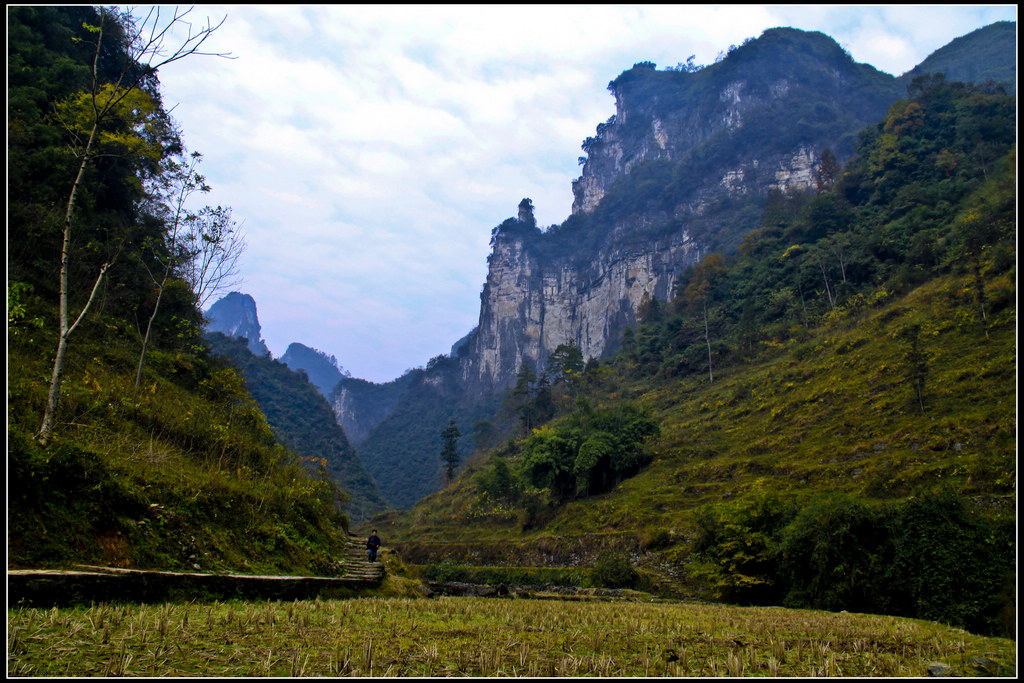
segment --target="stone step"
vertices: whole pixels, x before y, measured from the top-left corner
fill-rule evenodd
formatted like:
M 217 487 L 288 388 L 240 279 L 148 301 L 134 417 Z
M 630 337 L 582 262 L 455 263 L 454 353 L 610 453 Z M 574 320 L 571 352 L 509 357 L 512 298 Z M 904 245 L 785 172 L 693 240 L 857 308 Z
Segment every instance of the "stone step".
M 344 560 L 346 578 L 374 581 L 378 583 L 382 581 L 386 571 L 382 562 L 368 562 L 367 557 L 367 551 L 364 538 L 350 534 L 347 543 Z

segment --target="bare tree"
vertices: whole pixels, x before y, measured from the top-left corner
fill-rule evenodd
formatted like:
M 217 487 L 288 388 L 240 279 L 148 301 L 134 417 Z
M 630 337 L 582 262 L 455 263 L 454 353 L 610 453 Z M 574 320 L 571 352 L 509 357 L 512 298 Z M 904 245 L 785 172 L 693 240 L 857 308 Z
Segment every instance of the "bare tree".
M 159 68 L 190 56 L 216 54 L 202 51 L 202 45 L 223 22 L 195 30 L 185 17 L 192 11 L 175 8 L 168 19 L 166 8 L 151 7 L 143 18 L 137 19 L 128 12 L 121 13 L 105 8 L 99 9 L 99 26 L 85 26 L 95 40 L 89 91 L 68 99 L 56 112 L 73 135 L 75 156 L 78 166 L 65 206 L 59 293 L 59 337 L 44 414 L 36 439 L 45 446 L 51 437 L 55 423 L 70 336 L 88 313 L 102 282 L 117 255 L 107 258 L 99 269 L 88 298 L 72 323 L 69 311 L 70 285 L 69 281 L 70 257 L 77 197 L 88 167 L 108 143 L 116 143 L 138 154 L 160 154 L 138 132 L 139 126 L 145 126 L 147 117 L 157 106 L 143 89 Z M 125 31 L 123 60 L 119 72 L 112 82 L 101 83 L 99 64 L 105 54 L 104 39 L 110 23 L 120 24 Z M 104 130 L 105 124 L 116 117 L 128 118 L 127 133 L 112 135 Z M 187 27 L 186 37 L 169 44 L 173 32 L 180 27 Z
M 167 204 L 162 207 L 167 227 L 160 244 L 152 244 L 155 261 L 163 267 L 162 272 L 154 273 L 146 264 L 145 259 L 139 259 L 149 274 L 157 291 L 157 297 L 143 336 L 142 344 L 135 381 L 135 389 L 138 390 L 141 380 L 141 375 L 154 321 L 159 311 L 164 292 L 178 261 L 184 257 L 181 243 L 189 215 L 185 206 L 188 199 L 197 192 L 208 192 L 210 188 L 196 169 L 202 157 L 198 152 L 193 152 L 185 162 L 174 159 L 166 161 L 163 175 L 166 180 L 165 192 Z
M 231 218 L 231 209 L 224 207 L 204 207 L 195 213 L 186 208 L 189 199 L 196 193 L 207 193 L 211 189 L 197 169 L 202 157 L 201 153 L 193 152 L 186 161 L 172 160 L 167 161 L 161 211 L 167 227 L 160 244 L 154 245 L 154 258 L 163 269 L 156 274 L 140 259 L 148 272 L 157 291 L 157 297 L 144 334 L 135 383 L 136 391 L 140 385 L 143 366 L 154 322 L 169 280 L 177 276 L 188 285 L 200 310 L 211 297 L 236 285 L 241 281 L 238 261 L 246 246 L 239 227 Z
M 684 295 L 690 306 L 700 306 L 702 311 L 708 358 L 709 382 L 713 383 L 712 354 L 712 347 L 710 341 L 709 304 L 712 299 L 715 287 L 727 271 L 723 257 L 718 253 L 708 255 L 702 262 L 694 266 L 690 275 L 690 280 L 684 291 Z
M 213 297 L 230 289 L 242 281 L 237 262 L 247 246 L 239 225 L 233 220 L 230 207 L 203 207 L 198 213 L 189 216 L 189 228 L 182 237 L 182 248 L 185 256 L 180 267 L 180 275 L 190 286 L 201 309 Z

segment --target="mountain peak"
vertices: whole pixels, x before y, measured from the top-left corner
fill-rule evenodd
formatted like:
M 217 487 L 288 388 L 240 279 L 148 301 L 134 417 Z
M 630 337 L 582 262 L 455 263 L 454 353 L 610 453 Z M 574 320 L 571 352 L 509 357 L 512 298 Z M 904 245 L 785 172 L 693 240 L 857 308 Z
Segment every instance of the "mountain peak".
M 908 82 L 916 77 L 934 73 L 943 73 L 948 81 L 983 83 L 990 80 L 1006 84 L 1008 92 L 1015 93 L 1016 73 L 1015 61 L 1006 59 L 1006 54 L 1016 54 L 1016 22 L 1000 21 L 981 28 L 959 37 L 934 52 L 913 69 L 900 77 L 901 81 Z
M 272 355 L 261 337 L 261 331 L 256 304 L 252 296 L 238 292 L 230 292 L 212 305 L 206 312 L 206 332 L 220 332 L 228 336 L 246 339 L 250 352 L 260 356 Z
M 328 397 L 335 386 L 342 377 L 351 377 L 350 373 L 342 368 L 338 363 L 336 358 L 316 349 L 295 342 L 290 344 L 279 360 L 295 371 L 304 371 L 310 381 L 320 392 L 323 396 Z

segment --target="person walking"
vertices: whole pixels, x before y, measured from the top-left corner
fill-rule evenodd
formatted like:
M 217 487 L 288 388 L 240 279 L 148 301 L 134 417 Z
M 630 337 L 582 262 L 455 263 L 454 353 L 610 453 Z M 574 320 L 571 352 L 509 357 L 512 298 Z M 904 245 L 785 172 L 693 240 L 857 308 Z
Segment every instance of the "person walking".
M 376 562 L 378 550 L 381 544 L 381 540 L 377 534 L 377 530 L 373 530 L 369 538 L 368 538 L 366 546 L 368 550 L 368 562 Z

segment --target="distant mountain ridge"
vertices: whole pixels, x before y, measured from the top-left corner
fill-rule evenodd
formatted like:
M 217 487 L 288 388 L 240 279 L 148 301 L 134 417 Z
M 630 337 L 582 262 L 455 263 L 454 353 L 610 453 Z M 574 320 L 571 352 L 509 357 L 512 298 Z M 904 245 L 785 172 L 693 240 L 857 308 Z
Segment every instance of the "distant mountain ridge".
M 351 374 L 339 365 L 336 358 L 316 349 L 295 342 L 290 344 L 280 359 L 294 371 L 304 371 L 311 382 L 325 398 L 329 397 L 334 388 L 343 377 L 351 377 Z
M 1001 22 L 957 39 L 899 78 L 855 61 L 828 35 L 789 28 L 773 28 L 731 50 L 721 61 L 693 71 L 657 68 L 649 62 L 638 63 L 609 83 L 617 113 L 584 142 L 583 173 L 573 182 L 574 208 L 564 223 L 542 232 L 521 202 L 519 214 L 494 228 L 478 326 L 453 346 L 451 356 L 416 375 L 378 386 L 348 377 L 328 391 L 334 411 L 389 500 L 408 506 L 410 480 L 417 496 L 438 486 L 435 438 L 455 414 L 433 408 L 497 400 L 525 365 L 542 372 L 551 353 L 561 344 L 574 344 L 586 358 L 600 359 L 615 351 L 624 332 L 637 323 L 639 311 L 652 301 L 673 298 L 675 276 L 713 251 L 732 252 L 756 225 L 769 194 L 814 191 L 821 178 L 823 156 L 828 150 L 840 164 L 851 155 L 863 130 L 875 124 L 915 77 L 945 68 L 949 80 L 970 75 L 1015 74 L 1015 22 Z M 463 434 L 471 433 L 474 419 L 457 420 Z M 320 382 L 321 393 L 330 382 L 330 376 Z
M 350 498 L 346 507 L 352 519 L 359 521 L 386 509 L 387 505 L 371 475 L 362 463 L 328 399 L 335 385 L 350 375 L 339 366 L 335 357 L 299 343 L 291 343 L 282 358 L 275 361 L 260 337 L 261 331 L 256 303 L 252 296 L 238 292 L 231 292 L 211 306 L 207 314 L 207 337 L 215 354 L 228 358 L 244 377 L 248 388 L 283 443 L 295 452 L 314 471 L 323 470 Z
M 1016 62 L 1004 58 L 1008 54 L 1015 54 L 1017 41 L 1016 22 L 1000 21 L 963 36 L 959 37 L 930 55 L 919 65 L 900 77 L 901 82 L 908 83 L 915 77 L 936 73 L 943 73 L 947 81 L 961 81 L 981 84 L 990 81 L 1004 85 L 1011 94 L 1016 92 Z

